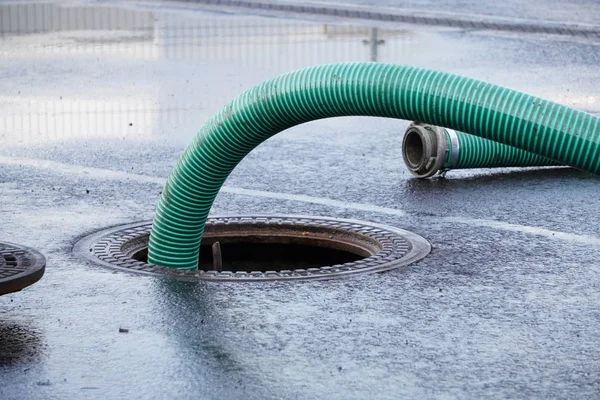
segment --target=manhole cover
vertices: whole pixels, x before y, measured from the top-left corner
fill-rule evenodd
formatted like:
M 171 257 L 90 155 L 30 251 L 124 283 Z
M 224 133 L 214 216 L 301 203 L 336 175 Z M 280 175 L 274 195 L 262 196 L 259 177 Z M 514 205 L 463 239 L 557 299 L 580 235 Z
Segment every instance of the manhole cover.
M 39 280 L 43 275 L 45 270 L 46 260 L 44 256 L 35 250 L 20 245 L 4 242 L 0 242 L 0 295 L 19 291 L 26 287 L 31 285 Z
M 79 241 L 73 250 L 100 265 L 127 271 L 184 280 L 235 281 L 263 281 L 286 280 L 328 279 L 363 273 L 380 272 L 404 266 L 425 257 L 431 250 L 429 243 L 419 235 L 397 228 L 350 220 L 289 216 L 253 216 L 249 217 L 219 217 L 209 218 L 204 233 L 198 270 L 176 270 L 146 263 L 151 221 L 147 221 L 114 227 L 100 231 Z M 217 241 L 222 255 L 216 264 L 213 253 Z

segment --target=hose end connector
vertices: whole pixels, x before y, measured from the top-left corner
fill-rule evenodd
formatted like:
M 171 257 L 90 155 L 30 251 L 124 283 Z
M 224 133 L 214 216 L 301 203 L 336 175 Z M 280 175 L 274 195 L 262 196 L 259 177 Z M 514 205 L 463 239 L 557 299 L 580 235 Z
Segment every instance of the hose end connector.
M 449 145 L 446 129 L 433 125 L 417 122 L 413 122 L 408 128 L 405 133 L 402 145 L 403 158 L 405 163 L 411 174 L 419 178 L 428 178 L 438 173 L 442 173 L 448 169 L 445 166 L 448 160 L 450 146 Z

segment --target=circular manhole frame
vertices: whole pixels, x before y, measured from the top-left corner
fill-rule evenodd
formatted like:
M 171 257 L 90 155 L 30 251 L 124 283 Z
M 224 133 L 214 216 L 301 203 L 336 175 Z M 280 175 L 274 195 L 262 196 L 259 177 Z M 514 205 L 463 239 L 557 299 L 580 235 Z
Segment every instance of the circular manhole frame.
M 1 241 L 0 244 L 0 296 L 11 293 L 17 292 L 35 283 L 41 279 L 45 272 L 46 258 L 39 252 L 31 248 L 14 243 Z
M 300 269 L 277 269 L 261 272 L 198 270 L 179 270 L 150 264 L 137 259 L 133 256 L 147 248 L 152 221 L 145 221 L 115 226 L 98 231 L 77 241 L 73 248 L 73 252 L 96 264 L 123 271 L 188 281 L 244 282 L 253 281 L 304 280 L 320 280 L 338 278 L 360 274 L 386 271 L 408 265 L 425 257 L 431 250 L 431 246 L 426 239 L 412 232 L 385 225 L 348 219 L 341 219 L 288 215 L 277 216 L 259 215 L 255 216 L 218 216 L 208 218 L 202 241 L 214 241 L 232 237 L 254 237 L 271 238 L 271 243 L 279 243 L 276 238 L 302 238 L 306 240 L 315 239 L 322 244 L 330 244 L 332 249 L 366 253 L 364 258 L 353 262 L 316 268 Z

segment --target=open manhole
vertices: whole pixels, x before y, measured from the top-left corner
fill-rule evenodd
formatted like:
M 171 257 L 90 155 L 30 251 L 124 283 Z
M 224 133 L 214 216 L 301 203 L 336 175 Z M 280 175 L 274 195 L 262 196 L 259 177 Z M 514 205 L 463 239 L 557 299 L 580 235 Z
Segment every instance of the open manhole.
M 253 216 L 249 217 L 216 217 L 208 219 L 203 238 L 198 270 L 176 270 L 147 263 L 147 250 L 151 226 L 150 221 L 118 226 L 100 231 L 77 242 L 73 251 L 101 265 L 122 270 L 185 280 L 236 281 L 257 281 L 315 279 L 328 279 L 362 273 L 380 272 L 404 266 L 425 257 L 431 250 L 429 243 L 419 235 L 397 228 L 349 220 L 290 216 Z M 221 250 L 215 253 L 216 241 Z
M 0 295 L 6 294 L 19 291 L 26 287 L 31 285 L 38 281 L 43 275 L 45 270 L 46 260 L 44 256 L 35 250 L 16 244 L 5 242 L 0 242 Z

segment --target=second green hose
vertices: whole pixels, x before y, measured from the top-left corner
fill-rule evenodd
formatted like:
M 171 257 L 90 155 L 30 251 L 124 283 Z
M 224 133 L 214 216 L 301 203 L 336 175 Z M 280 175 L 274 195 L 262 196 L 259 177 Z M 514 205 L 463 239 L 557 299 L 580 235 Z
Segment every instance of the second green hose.
M 405 133 L 402 145 L 403 157 L 405 164 L 410 172 L 418 178 L 428 178 L 438 173 L 442 174 L 453 169 L 511 167 L 556 166 L 560 164 L 554 160 L 511 146 L 466 133 L 428 124 L 413 122 L 408 128 Z

